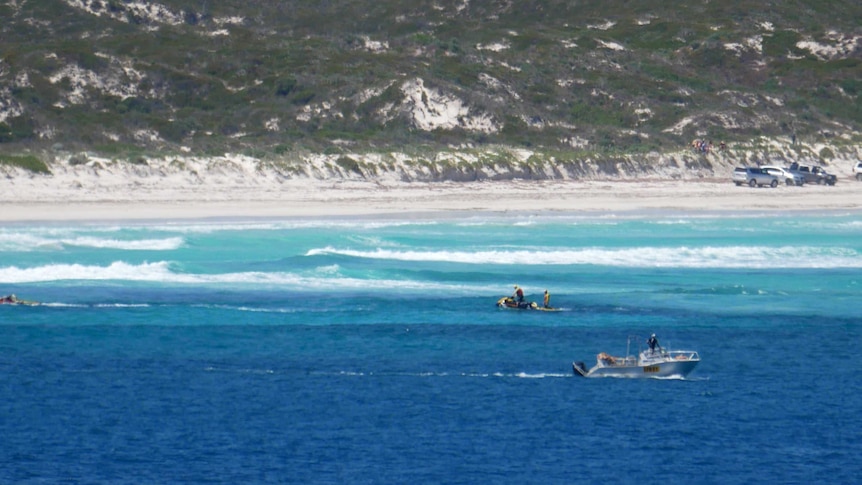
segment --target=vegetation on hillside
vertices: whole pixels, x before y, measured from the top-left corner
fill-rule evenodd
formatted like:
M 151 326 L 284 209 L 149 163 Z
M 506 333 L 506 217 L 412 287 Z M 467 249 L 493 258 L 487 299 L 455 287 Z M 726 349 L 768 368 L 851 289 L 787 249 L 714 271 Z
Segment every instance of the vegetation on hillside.
M 0 154 L 0 165 L 6 165 L 21 168 L 33 173 L 47 174 L 51 173 L 46 163 L 39 158 L 33 155 L 18 156 L 6 155 Z
M 189 149 L 199 153 L 222 153 L 229 150 L 275 157 L 299 149 L 321 152 L 428 145 L 449 146 L 500 144 L 557 150 L 590 150 L 627 153 L 677 148 L 698 137 L 727 141 L 793 135 L 806 139 L 862 131 L 862 26 L 862 4 L 853 1 L 721 2 L 668 2 L 656 0 L 613 2 L 554 0 L 541 2 L 425 0 L 404 3 L 386 0 L 194 2 L 164 0 L 146 12 L 122 0 L 54 0 L 37 2 L 6 2 L 0 6 L 0 39 L 0 149 L 61 146 L 107 153 Z M 405 82 L 420 78 L 426 88 L 465 105 L 454 126 L 421 126 L 403 88 Z M 464 113 L 485 115 L 494 129 L 474 130 L 463 121 Z

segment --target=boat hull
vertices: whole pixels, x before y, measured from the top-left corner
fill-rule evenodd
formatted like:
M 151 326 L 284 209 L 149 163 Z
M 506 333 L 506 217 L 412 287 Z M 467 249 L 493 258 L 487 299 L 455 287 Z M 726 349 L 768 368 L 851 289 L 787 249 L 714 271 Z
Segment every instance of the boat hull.
M 40 304 L 40 302 L 28 300 L 23 300 L 8 296 L 3 296 L 5 297 L 0 297 L 0 305 L 7 305 L 30 306 L 36 306 Z
M 676 377 L 681 378 L 685 377 L 692 372 L 699 362 L 698 360 L 689 360 L 685 361 L 680 361 L 657 363 L 653 363 L 649 365 L 625 365 L 603 366 L 596 366 L 588 371 L 584 371 L 577 363 L 573 363 L 573 369 L 576 375 L 591 378 L 609 377 L 628 378 L 665 378 Z
M 662 349 L 658 351 L 648 350 L 640 352 L 638 356 L 615 357 L 603 352 L 597 355 L 595 366 L 588 370 L 582 362 L 573 362 L 573 370 L 575 374 L 585 377 L 654 378 L 683 378 L 693 371 L 700 360 L 699 354 L 692 350 L 670 350 Z
M 4 302 L 0 303 L 0 305 L 19 306 L 36 306 L 40 305 L 40 302 L 32 301 L 17 301 L 15 302 Z
M 503 297 L 498 300 L 497 305 L 499 308 L 503 308 L 517 310 L 543 311 L 546 312 L 557 312 L 562 310 L 559 308 L 541 306 L 534 302 L 523 302 L 519 304 L 513 299 L 509 297 Z

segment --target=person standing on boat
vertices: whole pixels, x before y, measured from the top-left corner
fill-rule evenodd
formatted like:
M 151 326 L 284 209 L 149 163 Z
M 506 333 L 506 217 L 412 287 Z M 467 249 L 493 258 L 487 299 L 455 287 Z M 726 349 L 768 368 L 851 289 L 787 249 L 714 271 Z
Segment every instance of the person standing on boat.
M 657 346 L 660 351 L 661 347 L 657 338 L 655 334 L 653 332 L 647 342 L 650 349 L 652 353 L 655 353 Z
M 550 308 L 550 295 L 547 289 L 544 292 L 544 297 L 543 304 L 544 308 Z
M 512 298 L 516 300 L 519 303 L 523 303 L 524 299 L 524 293 L 522 289 L 517 285 L 514 285 L 515 291 Z

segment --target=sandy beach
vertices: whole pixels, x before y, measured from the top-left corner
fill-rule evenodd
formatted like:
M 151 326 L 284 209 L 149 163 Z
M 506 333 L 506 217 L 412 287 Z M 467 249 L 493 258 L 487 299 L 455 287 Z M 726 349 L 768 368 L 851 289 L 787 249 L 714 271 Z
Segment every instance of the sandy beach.
M 126 185 L 80 186 L 71 181 L 54 178 L 31 177 L 8 179 L 2 182 L 0 222 L 144 220 L 262 217 L 413 216 L 447 213 L 454 216 L 477 212 L 496 213 L 645 213 L 704 211 L 710 212 L 789 211 L 862 211 L 862 184 L 845 176 L 834 186 L 817 186 L 762 188 L 738 187 L 725 180 L 681 181 L 532 181 L 441 183 L 424 183 L 296 180 L 278 182 L 240 179 L 196 185 L 160 181 L 149 185 L 135 181 Z

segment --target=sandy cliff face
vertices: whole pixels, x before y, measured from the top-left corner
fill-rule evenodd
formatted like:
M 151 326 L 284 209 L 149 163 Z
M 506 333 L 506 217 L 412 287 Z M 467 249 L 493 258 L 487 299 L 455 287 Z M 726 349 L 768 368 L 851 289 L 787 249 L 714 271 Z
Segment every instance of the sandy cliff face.
M 787 165 L 794 161 L 822 165 L 841 179 L 852 177 L 852 165 L 862 158 L 862 146 L 817 144 L 791 144 L 789 140 L 770 140 L 762 139 L 746 145 L 739 144 L 705 153 L 686 148 L 666 153 L 626 154 L 608 156 L 537 151 L 507 147 L 464 148 L 433 152 L 368 152 L 330 155 L 303 153 L 289 154 L 277 159 L 261 159 L 240 155 L 204 157 L 187 154 L 130 160 L 110 159 L 84 153 L 54 155 L 50 164 L 51 175 L 35 175 L 20 169 L 0 164 L 0 171 L 11 185 L 27 179 L 48 186 L 87 188 L 106 191 L 127 188 L 209 186 L 215 190 L 230 186 L 249 187 L 306 180 L 327 182 L 356 181 L 386 183 L 417 183 L 526 180 L 551 181 L 726 180 L 735 166 L 772 164 Z

